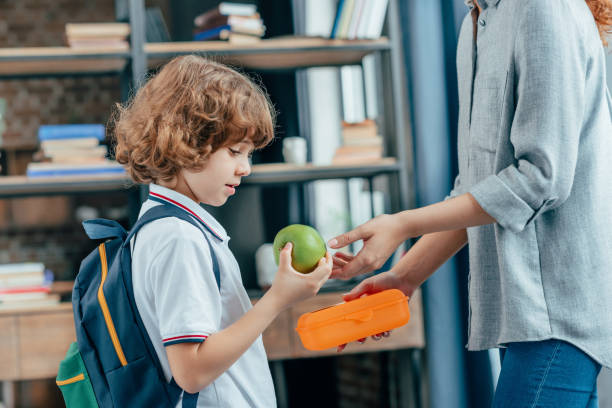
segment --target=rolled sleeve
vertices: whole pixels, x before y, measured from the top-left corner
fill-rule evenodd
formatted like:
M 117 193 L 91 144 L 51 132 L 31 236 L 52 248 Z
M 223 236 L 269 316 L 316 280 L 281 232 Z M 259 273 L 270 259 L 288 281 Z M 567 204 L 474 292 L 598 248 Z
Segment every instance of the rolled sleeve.
M 572 188 L 577 160 L 582 118 L 584 114 L 584 80 L 586 73 L 586 52 L 580 38 L 584 35 L 564 7 L 557 5 L 551 0 L 547 0 L 551 7 L 526 7 L 517 34 L 514 58 L 516 74 L 516 107 L 510 131 L 510 142 L 514 151 L 514 163 L 471 187 L 469 191 L 487 213 L 494 217 L 501 226 L 519 232 L 541 213 L 559 206 L 567 199 Z
M 445 200 L 455 197 L 461 194 L 461 184 L 460 175 L 457 175 L 455 179 L 453 188 L 450 192 L 445 198 Z

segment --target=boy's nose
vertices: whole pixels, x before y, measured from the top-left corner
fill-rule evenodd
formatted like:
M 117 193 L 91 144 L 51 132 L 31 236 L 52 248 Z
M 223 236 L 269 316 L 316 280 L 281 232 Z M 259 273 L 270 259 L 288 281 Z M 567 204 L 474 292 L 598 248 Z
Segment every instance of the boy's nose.
M 238 175 L 243 176 L 248 176 L 251 172 L 251 166 L 249 162 L 248 161 L 244 163 L 242 163 L 240 164 L 237 170 Z

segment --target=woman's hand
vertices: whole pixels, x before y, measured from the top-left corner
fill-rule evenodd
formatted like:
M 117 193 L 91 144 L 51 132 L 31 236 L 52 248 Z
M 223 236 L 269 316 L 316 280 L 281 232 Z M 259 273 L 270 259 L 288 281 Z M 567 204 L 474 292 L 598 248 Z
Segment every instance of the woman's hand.
M 403 292 L 406 296 L 410 298 L 419 285 L 413 283 L 406 277 L 399 276 L 393 269 L 370 277 L 362 281 L 349 292 L 343 295 L 344 301 L 350 301 L 358 298 L 364 295 L 369 295 L 389 289 L 398 289 Z
M 337 263 L 332 274 L 331 278 L 342 279 L 346 279 L 375 270 L 381 267 L 396 249 L 401 244 L 410 236 L 405 225 L 397 218 L 397 214 L 391 215 L 384 214 L 376 217 L 348 232 L 331 239 L 327 244 L 332 248 L 337 249 L 359 240 L 363 240 L 364 247 L 358 252 L 356 256 L 341 266 Z
M 347 302 L 358 298 L 364 295 L 368 295 L 389 289 L 398 289 L 405 293 L 409 298 L 418 286 L 412 284 L 398 276 L 391 270 L 371 277 L 364 280 L 348 293 L 344 294 L 343 299 Z M 352 255 L 337 253 L 334 257 L 334 270 L 336 267 L 336 261 L 342 262 L 342 259 L 336 259 L 339 255 L 345 259 L 350 259 Z M 371 336 L 373 340 L 379 340 L 390 335 L 390 331 L 388 331 Z M 343 344 L 337 347 L 338 352 L 343 351 L 347 344 Z M 365 343 L 366 337 L 358 340 L 359 343 Z
M 266 294 L 274 297 L 278 307 L 282 310 L 300 301 L 311 297 L 317 294 L 322 285 L 329 279 L 332 268 L 332 260 L 330 254 L 326 252 L 326 256 L 320 260 L 316 268 L 313 272 L 306 274 L 299 273 L 292 267 L 291 262 L 292 243 L 288 242 L 280 252 L 279 261 L 279 267 L 271 287 Z

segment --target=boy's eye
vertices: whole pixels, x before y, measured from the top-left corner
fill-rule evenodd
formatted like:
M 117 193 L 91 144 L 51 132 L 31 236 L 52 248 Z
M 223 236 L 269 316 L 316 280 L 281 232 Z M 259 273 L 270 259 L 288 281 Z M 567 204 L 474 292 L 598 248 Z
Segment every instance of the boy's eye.
M 241 154 L 240 150 L 236 150 L 236 149 L 229 148 L 229 150 L 233 155 L 237 155 Z

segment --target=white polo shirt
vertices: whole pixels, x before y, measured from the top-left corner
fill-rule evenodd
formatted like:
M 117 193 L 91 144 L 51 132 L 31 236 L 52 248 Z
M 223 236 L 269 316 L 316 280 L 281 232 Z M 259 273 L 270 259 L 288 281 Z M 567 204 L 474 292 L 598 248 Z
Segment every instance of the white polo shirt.
M 155 205 L 163 205 L 155 199 L 180 207 L 203 223 L 219 264 L 221 287 L 219 291 L 214 275 L 209 246 L 200 229 L 183 220 L 173 217 L 153 221 L 142 227 L 133 241 L 132 271 L 135 301 L 145 327 L 154 346 L 168 381 L 172 376 L 164 346 L 185 342 L 202 342 L 210 335 L 231 325 L 247 312 L 252 306 L 242 282 L 239 267 L 228 246 L 229 238 L 221 225 L 198 204 L 189 198 L 173 190 L 151 183 L 149 199 L 143 203 L 139 217 Z M 276 406 L 273 384 L 261 335 L 253 344 L 231 367 L 198 395 L 197 407 L 258 407 L 267 408 Z M 177 407 L 184 406 L 180 400 Z

